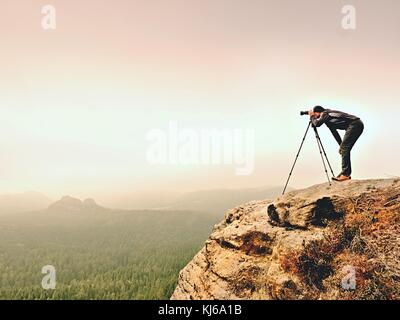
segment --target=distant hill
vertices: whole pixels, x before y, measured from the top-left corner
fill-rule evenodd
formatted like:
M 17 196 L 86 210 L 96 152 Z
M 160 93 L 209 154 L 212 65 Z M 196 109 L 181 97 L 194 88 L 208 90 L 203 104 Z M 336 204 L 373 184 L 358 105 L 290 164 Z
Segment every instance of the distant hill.
M 57 201 L 53 203 L 48 207 L 47 211 L 59 213 L 70 212 L 98 212 L 109 211 L 110 209 L 100 206 L 92 199 L 85 199 L 83 202 L 79 199 L 68 196 L 64 196 L 64 197 Z
M 28 192 L 16 194 L 6 194 L 0 195 L 0 215 L 5 214 L 9 214 L 27 211 L 32 211 L 45 209 L 50 205 L 51 201 L 48 197 L 41 193 L 31 191 L 33 192 Z
M 168 210 L 173 211 L 178 210 L 203 212 L 220 214 L 225 211 L 231 208 L 246 202 L 263 199 L 271 199 L 275 198 L 281 194 L 282 187 L 266 187 L 239 189 L 225 189 L 203 190 L 186 193 L 168 192 L 156 192 L 134 193 L 119 197 L 107 202 L 105 207 L 99 205 L 92 199 L 87 199 L 83 201 L 70 196 L 66 196 L 53 203 L 48 197 L 41 193 L 37 192 L 27 192 L 19 194 L 0 195 L 0 215 L 27 212 L 41 211 L 47 209 L 47 211 L 64 212 L 72 212 L 89 211 L 93 212 L 106 211 L 111 209 L 118 210 Z
M 110 207 L 135 210 L 146 209 L 179 210 L 187 210 L 204 212 L 220 214 L 226 210 L 248 201 L 264 199 L 273 199 L 281 194 L 283 187 L 279 186 L 273 187 L 266 187 L 239 189 L 223 189 L 203 190 L 180 194 L 173 192 L 147 193 L 134 193 L 123 197 L 110 203 Z
M 254 200 L 267 199 L 273 199 L 280 195 L 282 191 L 282 187 L 263 187 L 259 188 L 237 189 L 221 189 L 198 191 L 184 194 L 173 203 L 163 209 L 182 210 L 193 210 L 212 213 L 220 213 L 238 205 Z
M 182 194 L 177 192 L 161 191 L 145 191 L 143 192 L 134 192 L 122 195 L 116 196 L 110 196 L 109 201 L 105 201 L 106 206 L 111 208 L 129 210 L 137 210 L 158 208 L 167 206 L 175 202 Z

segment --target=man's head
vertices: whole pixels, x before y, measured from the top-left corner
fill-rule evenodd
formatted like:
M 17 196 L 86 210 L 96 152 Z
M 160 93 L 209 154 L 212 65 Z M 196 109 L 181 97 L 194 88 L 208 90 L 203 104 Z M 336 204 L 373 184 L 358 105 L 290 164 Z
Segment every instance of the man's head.
M 325 110 L 326 109 L 321 106 L 316 106 L 313 108 L 313 112 L 316 117 L 320 117 L 321 113 L 325 111 Z

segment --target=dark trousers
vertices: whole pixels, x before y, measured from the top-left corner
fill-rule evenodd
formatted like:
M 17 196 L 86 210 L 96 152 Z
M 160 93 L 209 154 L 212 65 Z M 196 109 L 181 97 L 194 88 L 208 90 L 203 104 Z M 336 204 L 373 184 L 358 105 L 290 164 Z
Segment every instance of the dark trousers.
M 350 124 L 350 125 L 346 131 L 342 142 L 340 146 L 340 153 L 342 157 L 342 170 L 341 174 L 346 176 L 350 176 L 352 172 L 351 163 L 351 159 L 350 154 L 353 147 L 356 142 L 363 132 L 364 128 L 364 124 L 361 120 L 357 120 Z

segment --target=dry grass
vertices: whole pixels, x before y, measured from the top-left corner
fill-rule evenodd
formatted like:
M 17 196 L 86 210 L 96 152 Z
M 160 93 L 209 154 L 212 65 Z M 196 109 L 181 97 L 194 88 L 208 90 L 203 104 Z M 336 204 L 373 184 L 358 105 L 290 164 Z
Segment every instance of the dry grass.
M 328 299 L 400 299 L 400 256 L 399 252 L 400 242 L 400 192 L 394 189 L 363 194 L 354 198 L 346 199 L 340 204 L 345 215 L 339 222 L 331 223 L 328 227 L 329 231 L 324 239 L 311 242 L 300 251 L 283 258 L 280 265 L 285 271 L 296 275 L 299 279 L 308 289 L 310 296 Z M 344 276 L 343 270 L 344 266 L 352 266 L 356 271 L 356 290 L 348 291 L 342 288 L 341 283 Z

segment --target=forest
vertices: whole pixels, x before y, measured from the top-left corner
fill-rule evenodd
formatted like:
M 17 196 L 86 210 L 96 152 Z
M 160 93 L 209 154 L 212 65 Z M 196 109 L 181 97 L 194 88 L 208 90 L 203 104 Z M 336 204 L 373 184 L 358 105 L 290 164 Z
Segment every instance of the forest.
M 214 224 L 222 219 L 221 215 L 197 212 L 181 211 L 135 211 L 95 210 L 71 212 L 45 211 L 0 216 L 0 299 L 168 299 L 175 288 L 179 272 L 193 257 L 202 246 L 210 233 Z M 55 266 L 56 274 L 56 289 L 45 290 L 42 286 L 42 267 L 47 265 Z

